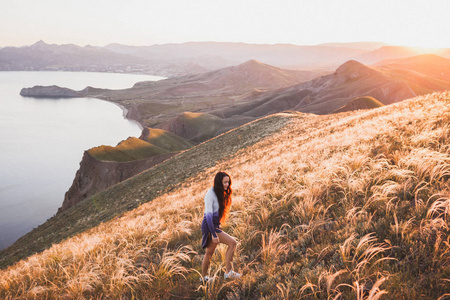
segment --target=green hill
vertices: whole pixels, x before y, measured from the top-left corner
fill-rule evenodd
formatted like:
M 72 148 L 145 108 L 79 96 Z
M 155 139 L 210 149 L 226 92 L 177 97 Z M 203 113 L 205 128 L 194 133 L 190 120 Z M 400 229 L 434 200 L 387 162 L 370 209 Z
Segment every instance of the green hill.
M 162 128 L 195 143 L 202 142 L 211 138 L 215 136 L 217 131 L 219 130 L 222 119 L 216 116 L 210 114 L 204 113 L 200 113 L 184 112 L 173 119 L 166 123 L 161 125 L 161 129 Z
M 10 263 L 37 250 L 50 249 L 19 262 L 7 269 L 0 271 L 0 298 L 44 298 L 202 299 L 444 299 L 449 291 L 450 265 L 450 184 L 449 128 L 450 118 L 450 92 L 444 92 L 419 97 L 376 109 L 320 116 L 296 113 L 277 114 L 245 125 L 192 148 L 155 167 L 90 198 L 36 229 L 13 246 L 1 252 L 2 264 Z M 220 170 L 228 171 L 233 180 L 233 205 L 228 223 L 223 226 L 224 230 L 238 240 L 234 267 L 245 275 L 241 279 L 227 282 L 223 278 L 225 248 L 219 245 L 211 264 L 211 275 L 217 275 L 212 283 L 200 284 L 198 279 L 202 256 L 200 224 L 203 217 L 203 196 L 212 183 L 214 174 Z M 84 231 L 71 238 L 65 238 Z
M 121 142 L 115 147 L 102 145 L 104 146 L 95 147 L 88 150 L 89 154 L 101 161 L 108 161 L 123 162 L 132 161 L 155 156 L 167 153 L 176 152 L 187 149 L 195 145 L 192 143 L 170 132 L 160 129 L 153 129 L 147 128 L 143 133 L 142 138 L 129 137 L 128 139 Z
M 145 129 L 141 138 L 148 142 L 152 144 L 168 151 L 173 152 L 188 149 L 194 146 L 194 144 L 179 136 L 171 132 L 162 129 L 152 128 L 147 128 Z
M 170 152 L 143 140 L 133 137 L 129 137 L 128 139 L 121 142 L 115 147 L 107 146 L 100 146 L 92 148 L 88 151 L 92 156 L 99 160 L 104 161 L 109 161 L 124 162 L 136 160 L 163 154 Z

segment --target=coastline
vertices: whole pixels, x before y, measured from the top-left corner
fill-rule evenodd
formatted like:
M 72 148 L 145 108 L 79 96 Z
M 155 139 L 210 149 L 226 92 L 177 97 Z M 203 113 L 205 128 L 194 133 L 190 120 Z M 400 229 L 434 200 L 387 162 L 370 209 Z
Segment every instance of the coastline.
M 123 117 L 128 120 L 129 120 L 138 125 L 141 130 L 144 130 L 145 128 L 145 127 L 137 118 L 133 118 L 133 115 L 129 109 L 122 105 L 112 101 L 106 100 L 99 98 L 94 98 L 112 103 L 113 103 L 121 108 L 123 112 Z
M 79 90 L 77 89 L 63 87 L 58 84 L 53 84 L 52 86 L 44 85 L 35 85 L 31 87 L 22 87 L 19 94 L 23 97 L 40 98 L 91 98 L 105 101 L 113 103 L 117 105 L 122 109 L 124 118 L 138 125 L 142 131 L 146 126 L 142 119 L 138 109 L 132 106 L 131 107 L 127 107 L 114 100 L 108 99 L 108 97 L 104 97 L 103 92 L 116 90 L 108 87 L 102 88 L 94 88 L 89 85 Z M 138 83 L 148 81 L 154 82 L 166 79 L 168 78 L 166 77 L 156 75 L 146 74 L 145 75 L 154 77 L 153 80 L 138 80 L 133 81 L 132 86 L 136 85 Z M 103 74 L 117 74 L 122 75 L 125 73 L 103 72 L 85 72 L 87 73 L 96 74 L 94 73 Z M 127 75 L 143 75 L 145 74 L 136 74 L 130 73 Z M 76 72 L 66 72 L 69 73 L 78 73 Z M 56 73 L 65 73 L 60 71 Z M 38 74 L 40 71 L 36 71 Z M 48 73 L 54 73 L 53 71 Z M 124 89 L 123 87 L 118 89 Z
M 20 91 L 24 88 L 38 85 L 47 86 L 56 84 L 63 87 L 73 84 L 75 90 L 79 86 L 86 86 L 88 81 L 98 82 L 98 85 L 113 85 L 117 82 L 120 86 L 129 81 L 131 86 L 143 78 L 129 75 L 122 79 L 109 76 L 104 78 L 95 76 L 104 74 L 87 73 L 81 72 L 1 71 L 1 77 L 3 100 L 3 128 L 13 140 L 3 139 L 2 150 L 4 156 L 3 163 L 2 184 L 11 188 L 3 189 L 0 199 L 3 209 L 0 218 L 2 222 L 0 230 L 0 249 L 2 250 L 12 245 L 20 238 L 53 216 L 61 205 L 65 194 L 71 185 L 78 169 L 83 151 L 91 147 L 107 143 L 113 146 L 130 136 L 139 137 L 145 127 L 136 109 L 131 106 L 127 107 L 120 103 L 98 97 L 84 96 L 75 98 L 90 98 L 114 103 L 121 108 L 123 119 L 119 118 L 118 111 L 113 108 L 107 111 L 115 111 L 115 117 L 120 125 L 124 119 L 132 122 L 133 131 L 123 134 L 109 142 L 88 142 L 94 139 L 96 130 L 86 129 L 90 133 L 86 136 L 81 133 L 74 134 L 72 140 L 79 139 L 93 146 L 67 147 L 65 142 L 57 147 L 50 147 L 51 143 L 43 141 L 48 132 L 64 137 L 74 127 L 67 124 L 63 126 L 52 126 L 53 130 L 43 130 L 34 126 L 33 129 L 44 135 L 40 138 L 41 134 L 33 134 L 33 147 L 20 147 L 21 143 L 30 145 L 30 139 L 22 136 L 15 138 L 13 134 L 26 131 L 9 128 L 25 128 L 28 121 L 44 127 L 46 123 L 37 121 L 39 117 L 51 112 L 57 115 L 52 120 L 61 116 L 60 111 L 52 110 L 63 106 L 64 101 L 70 98 L 59 97 L 29 97 L 20 95 Z M 20 201 L 33 208 L 33 211 L 14 209 Z M 40 160 L 33 158 L 33 150 L 39 151 Z M 22 116 L 27 116 L 20 125 L 14 125 L 15 120 L 22 120 Z M 106 135 L 114 134 L 114 128 L 107 125 L 112 130 L 107 130 Z M 70 127 L 61 133 L 55 128 L 65 128 Z M 91 122 L 88 117 L 82 124 Z M 96 110 L 84 112 L 88 115 Z M 39 146 L 43 144 L 44 150 L 40 150 Z M 50 167 L 55 164 L 59 164 L 57 168 Z M 67 110 L 68 114 L 73 114 L 72 110 Z M 41 164 L 42 160 L 50 163 Z M 20 159 L 27 158 L 26 163 Z M 104 125 L 96 123 L 100 128 Z M 16 113 L 20 108 L 21 114 Z M 44 109 L 48 106 L 51 110 Z M 55 149 L 57 154 L 52 154 Z M 41 143 L 36 142 L 37 138 Z M 42 100 L 43 104 L 38 104 Z M 14 172 L 12 177 L 10 172 Z M 33 184 L 28 184 L 28 180 Z

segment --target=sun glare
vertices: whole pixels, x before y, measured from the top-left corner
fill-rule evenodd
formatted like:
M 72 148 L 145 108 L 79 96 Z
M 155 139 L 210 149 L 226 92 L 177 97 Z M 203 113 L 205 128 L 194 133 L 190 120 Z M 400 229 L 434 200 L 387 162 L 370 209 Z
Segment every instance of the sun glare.
M 442 48 L 430 47 L 431 48 L 421 47 L 408 46 L 406 47 L 410 49 L 413 51 L 418 55 L 423 54 L 441 54 L 439 53 L 446 48 Z

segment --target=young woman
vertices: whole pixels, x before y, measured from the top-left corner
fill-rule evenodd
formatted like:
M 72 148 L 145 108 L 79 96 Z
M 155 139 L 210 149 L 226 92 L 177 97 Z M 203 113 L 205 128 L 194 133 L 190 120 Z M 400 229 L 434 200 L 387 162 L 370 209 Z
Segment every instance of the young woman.
M 214 186 L 210 189 L 207 192 L 204 199 L 205 203 L 205 212 L 201 227 L 202 233 L 202 246 L 206 251 L 203 259 L 202 268 L 202 276 L 201 280 L 208 281 L 210 278 L 206 275 L 209 268 L 211 258 L 218 244 L 223 243 L 228 246 L 225 256 L 226 268 L 225 279 L 241 277 L 241 274 L 234 272 L 232 268 L 232 262 L 234 253 L 236 246 L 236 242 L 234 238 L 222 231 L 220 224 L 224 222 L 227 218 L 230 210 L 232 189 L 231 188 L 231 179 L 229 175 L 224 172 L 218 172 L 214 179 Z

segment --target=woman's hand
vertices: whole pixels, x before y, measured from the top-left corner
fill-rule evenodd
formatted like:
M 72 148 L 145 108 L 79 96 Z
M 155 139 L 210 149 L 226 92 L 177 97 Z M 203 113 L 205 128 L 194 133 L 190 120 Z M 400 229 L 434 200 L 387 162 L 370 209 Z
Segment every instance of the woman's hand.
M 212 237 L 212 240 L 213 242 L 218 244 L 220 241 L 218 236 L 216 237 Z

